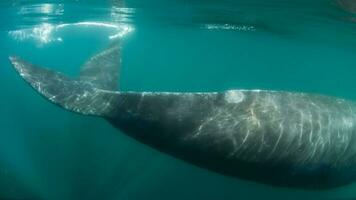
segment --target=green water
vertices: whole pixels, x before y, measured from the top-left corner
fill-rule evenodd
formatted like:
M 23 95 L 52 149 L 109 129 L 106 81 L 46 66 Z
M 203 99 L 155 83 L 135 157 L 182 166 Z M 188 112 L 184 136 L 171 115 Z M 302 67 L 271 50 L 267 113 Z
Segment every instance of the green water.
M 356 197 L 356 184 L 325 191 L 309 191 L 269 186 L 220 175 L 196 167 L 156 151 L 125 136 L 102 119 L 77 115 L 53 105 L 32 90 L 12 69 L 8 60 L 8 55 L 18 55 L 34 63 L 54 69 L 73 76 L 79 73 L 80 65 L 90 57 L 110 44 L 110 37 L 127 30 L 127 34 L 121 37 L 122 55 L 120 90 L 149 91 L 218 91 L 230 89 L 261 89 L 299 91 L 325 94 L 356 100 L 356 16 L 351 9 L 341 8 L 337 2 L 326 0 L 205 0 L 176 0 L 172 1 L 154 0 L 128 0 L 124 2 L 116 1 L 1 1 L 0 6 L 0 83 L 1 87 L 0 106 L 0 199 L 42 199 L 46 200 L 109 199 L 137 200 L 148 199 L 192 200 L 199 199 L 211 200 L 222 199 L 344 199 Z

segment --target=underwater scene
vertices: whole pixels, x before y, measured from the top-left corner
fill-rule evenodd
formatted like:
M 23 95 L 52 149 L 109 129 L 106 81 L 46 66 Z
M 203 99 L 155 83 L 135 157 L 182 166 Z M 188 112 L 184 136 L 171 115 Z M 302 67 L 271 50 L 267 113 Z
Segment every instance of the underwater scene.
M 356 0 L 102 0 L 2 0 L 0 4 L 0 112 L 0 200 L 86 200 L 92 199 L 115 200 L 198 200 L 247 200 L 292 199 L 349 200 L 356 199 L 356 129 L 356 75 Z

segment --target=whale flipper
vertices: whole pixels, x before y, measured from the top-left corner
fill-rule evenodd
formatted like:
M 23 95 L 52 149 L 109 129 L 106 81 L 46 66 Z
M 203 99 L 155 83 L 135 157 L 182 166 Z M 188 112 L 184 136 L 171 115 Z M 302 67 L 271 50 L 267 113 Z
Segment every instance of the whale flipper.
M 9 58 L 12 64 L 16 70 L 26 82 L 27 82 L 38 92 L 52 102 L 66 109 L 80 114 L 106 117 L 110 117 L 111 114 L 116 105 L 111 102 L 118 102 L 114 99 L 118 97 L 119 93 L 107 90 L 117 88 L 118 74 L 118 69 L 113 69 L 119 67 L 118 50 L 119 52 L 118 46 L 112 46 L 112 47 L 96 55 L 87 62 L 81 72 L 81 75 L 79 79 L 73 79 L 66 76 L 59 72 L 57 72 L 31 64 L 17 57 L 13 56 Z M 104 67 L 101 71 L 100 67 Z

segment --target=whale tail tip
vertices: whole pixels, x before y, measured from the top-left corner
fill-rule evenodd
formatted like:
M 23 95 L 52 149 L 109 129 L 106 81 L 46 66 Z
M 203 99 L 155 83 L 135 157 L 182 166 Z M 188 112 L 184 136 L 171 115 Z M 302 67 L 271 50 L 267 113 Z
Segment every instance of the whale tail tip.
M 110 48 L 103 51 L 89 59 L 82 67 L 79 78 L 75 79 L 68 77 L 62 73 L 41 67 L 39 67 L 27 62 L 16 56 L 9 56 L 9 60 L 18 74 L 38 92 L 50 101 L 68 110 L 85 115 L 105 116 L 109 116 L 110 111 L 112 104 L 107 104 L 104 106 L 100 103 L 111 98 L 112 98 L 112 90 L 116 90 L 118 87 L 118 73 L 120 57 L 119 56 L 119 46 L 111 46 Z

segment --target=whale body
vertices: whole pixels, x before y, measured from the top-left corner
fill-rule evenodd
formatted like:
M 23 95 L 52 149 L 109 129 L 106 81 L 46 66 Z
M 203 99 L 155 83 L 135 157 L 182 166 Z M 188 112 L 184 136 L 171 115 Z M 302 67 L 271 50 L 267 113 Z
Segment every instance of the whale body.
M 257 90 L 230 90 L 221 92 L 191 93 L 161 92 L 124 92 L 118 90 L 118 75 L 120 60 L 120 45 L 113 45 L 90 59 L 82 68 L 79 78 L 74 79 L 57 72 L 33 65 L 17 57 L 10 57 L 11 62 L 19 74 L 37 91 L 52 102 L 68 110 L 82 114 L 102 117 L 126 134 L 158 150 L 195 165 L 221 174 L 272 185 L 310 189 L 327 189 L 348 184 L 356 179 L 356 106 L 354 102 L 338 98 L 314 94 Z

